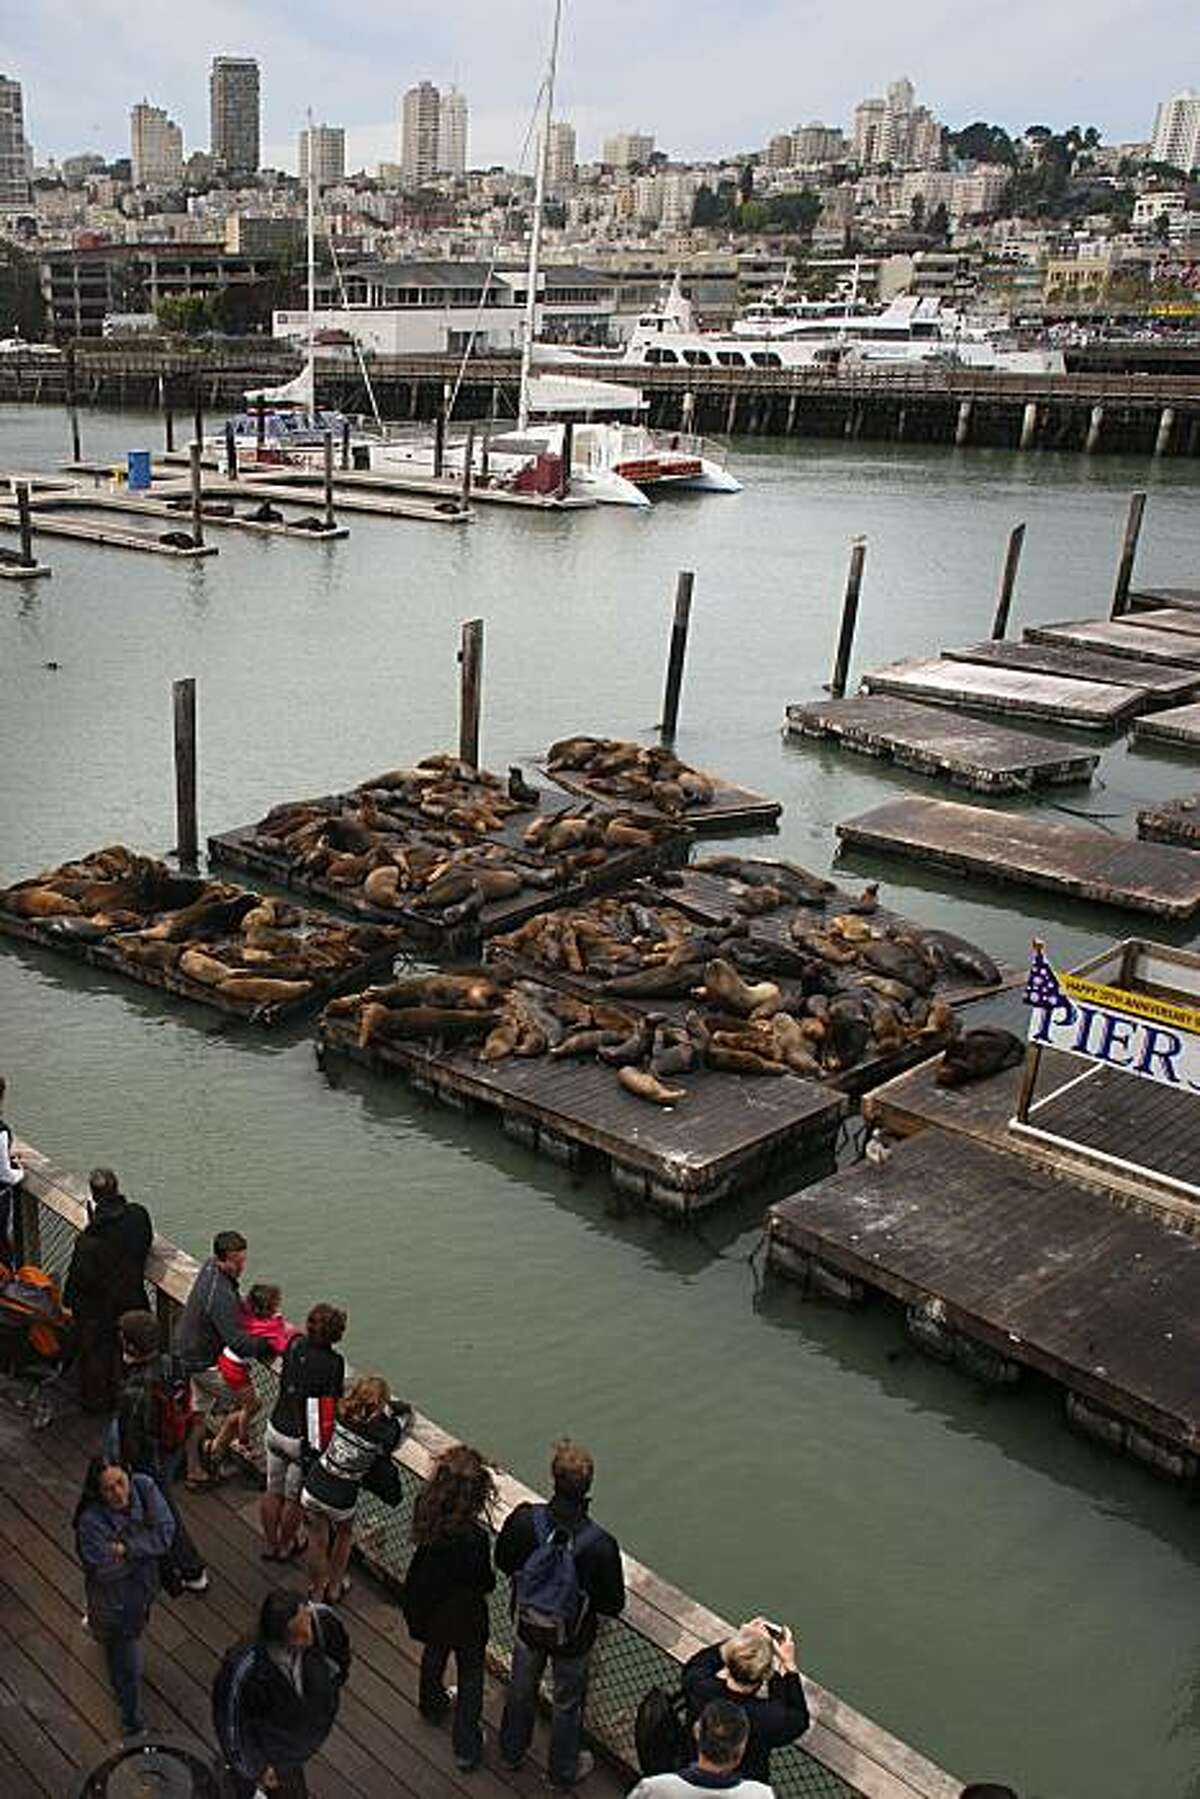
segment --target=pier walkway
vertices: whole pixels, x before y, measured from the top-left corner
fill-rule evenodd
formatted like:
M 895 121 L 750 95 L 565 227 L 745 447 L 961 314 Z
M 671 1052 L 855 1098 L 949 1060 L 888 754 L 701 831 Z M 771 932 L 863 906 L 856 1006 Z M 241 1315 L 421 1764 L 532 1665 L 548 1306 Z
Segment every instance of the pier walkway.
M 16 1403 L 18 1383 L 0 1376 L 0 1789 L 6 1799 L 63 1798 L 112 1741 L 118 1724 L 98 1648 L 82 1625 L 82 1583 L 71 1540 L 70 1519 L 98 1427 L 70 1402 L 65 1384 L 48 1389 L 56 1413 L 42 1431 Z M 356 1525 L 355 1581 L 344 1608 L 355 1658 L 336 1729 L 309 1771 L 313 1799 L 414 1795 L 424 1799 L 541 1794 L 545 1789 L 545 1735 L 540 1729 L 525 1768 L 515 1775 L 499 1767 L 495 1741 L 511 1634 L 503 1580 L 493 1600 L 485 1767 L 468 1777 L 455 1770 L 448 1732 L 425 1724 L 415 1708 L 418 1660 L 396 1603 L 407 1560 L 411 1508 L 438 1452 L 454 1439 L 421 1415 L 396 1456 L 405 1496 L 394 1510 L 364 1495 Z M 159 1600 L 147 1631 L 146 1708 L 149 1725 L 190 1748 L 212 1753 L 208 1689 L 223 1650 L 251 1629 L 260 1599 L 271 1583 L 302 1584 L 302 1573 L 260 1562 L 256 1491 L 249 1475 L 211 1493 L 178 1497 L 213 1578 L 206 1594 Z M 585 1726 L 598 1766 L 583 1791 L 597 1799 L 626 1791 L 634 1781 L 633 1726 L 638 1703 L 650 1684 L 677 1686 L 680 1664 L 699 1648 L 722 1639 L 732 1626 L 626 1555 L 626 1612 L 603 1625 L 594 1655 Z M 961 1783 L 805 1675 L 813 1724 L 801 1743 L 774 1757 L 773 1784 L 781 1799 L 957 1799 Z M 18 1146 L 28 1174 L 20 1195 L 18 1226 L 22 1256 L 61 1276 L 86 1215 L 82 1182 L 52 1167 L 31 1145 Z M 148 1284 L 168 1335 L 197 1270 L 193 1259 L 158 1237 L 148 1262 Z M 502 1470 L 496 1527 L 515 1505 L 539 1496 Z M 273 1398 L 267 1376 L 259 1425 Z

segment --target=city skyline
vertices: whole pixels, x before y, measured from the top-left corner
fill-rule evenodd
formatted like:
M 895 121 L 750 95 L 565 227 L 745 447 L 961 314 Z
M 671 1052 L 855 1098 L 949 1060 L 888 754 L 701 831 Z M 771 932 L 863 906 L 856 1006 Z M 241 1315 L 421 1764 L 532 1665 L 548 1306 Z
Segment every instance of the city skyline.
M 1038 58 L 998 58 L 986 33 L 962 34 L 944 1 L 915 22 L 882 15 L 870 32 L 810 5 L 763 0 L 750 24 L 723 8 L 666 1 L 649 19 L 628 0 L 613 0 L 603 13 L 568 10 L 556 111 L 575 126 L 580 161 L 595 160 L 603 138 L 644 126 L 669 153 L 686 160 L 761 147 L 774 132 L 814 119 L 846 127 L 858 102 L 906 72 L 939 118 L 958 126 L 980 117 L 1016 130 L 1034 122 L 1095 124 L 1108 142 L 1148 138 L 1160 99 L 1200 80 L 1200 69 L 1180 68 L 1179 45 L 1195 39 L 1192 7 L 1183 0 L 1156 0 L 1136 35 L 1120 30 L 1117 0 L 1069 1 L 1052 13 L 1019 0 L 1006 13 L 1006 42 L 1037 44 Z M 347 168 L 372 167 L 395 156 L 397 98 L 422 77 L 471 95 L 471 164 L 516 164 L 544 59 L 550 12 L 542 0 L 461 0 L 451 15 L 422 0 L 403 12 L 364 0 L 350 34 L 312 0 L 285 9 L 277 0 L 265 0 L 250 27 L 227 0 L 209 0 L 177 21 L 144 0 L 129 0 L 117 21 L 80 12 L 65 0 L 46 0 L 0 30 L 0 67 L 23 83 L 27 131 L 40 162 L 92 149 L 114 157 L 127 142 L 129 107 L 147 92 L 179 122 L 189 145 L 207 142 L 207 71 L 213 55 L 254 56 L 262 69 L 262 162 L 295 170 L 297 137 L 309 102 L 345 126 Z M 1084 35 L 1089 47 L 1086 77 L 1077 74 Z M 812 58 L 813 31 L 820 32 L 821 58 Z

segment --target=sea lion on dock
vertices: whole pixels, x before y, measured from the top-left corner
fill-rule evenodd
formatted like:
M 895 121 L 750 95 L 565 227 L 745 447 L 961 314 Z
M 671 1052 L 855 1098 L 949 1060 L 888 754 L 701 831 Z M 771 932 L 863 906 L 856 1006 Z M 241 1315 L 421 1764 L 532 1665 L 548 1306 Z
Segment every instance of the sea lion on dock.
M 647 1014 L 638 1020 L 627 1037 L 617 1043 L 600 1047 L 597 1052 L 598 1058 L 609 1066 L 618 1067 L 633 1065 L 644 1061 L 649 1054 L 653 1041 L 655 1026 L 658 1021 L 657 1015 Z
M 32 886 L 15 893 L 10 890 L 3 898 L 4 907 L 17 917 L 31 919 L 41 919 L 83 915 L 84 909 L 78 900 L 70 898 L 48 886 Z
M 859 953 L 862 963 L 877 973 L 902 982 L 917 992 L 928 993 L 934 984 L 935 974 L 931 958 L 926 955 L 915 941 L 909 938 L 892 937 L 881 939 L 873 939 L 863 944 Z
M 969 977 L 987 985 L 999 985 L 1003 977 L 998 965 L 979 947 L 949 932 L 938 929 L 921 929 L 918 934 L 920 942 L 943 972 L 953 972 Z
M 647 1071 L 633 1066 L 622 1066 L 618 1071 L 617 1079 L 623 1088 L 638 1098 L 665 1107 L 670 1107 L 680 1103 L 687 1097 L 687 1089 L 667 1086 Z
M 362 1006 L 359 1019 L 358 1044 L 363 1049 L 376 1039 L 392 1040 L 440 1038 L 447 1042 L 487 1035 L 498 1021 L 498 1013 L 425 1006 L 418 1006 L 397 1010 L 372 1002 Z
M 746 1050 L 725 1047 L 712 1043 L 706 1052 L 705 1059 L 708 1067 L 719 1072 L 730 1072 L 753 1076 L 781 1076 L 789 1072 L 784 1062 L 768 1058 Z
M 363 894 L 371 904 L 382 909 L 396 909 L 400 904 L 401 871 L 395 865 L 374 869 L 368 874 L 363 882 Z
M 777 1010 L 782 1003 L 781 991 L 776 984 L 769 982 L 750 984 L 743 981 L 731 963 L 722 958 L 715 958 L 704 966 L 704 993 L 713 1002 L 742 1017 L 749 1017 L 756 1012 L 764 1016 L 769 1009 Z
M 251 1006 L 275 1007 L 299 1001 L 311 993 L 313 983 L 306 980 L 290 980 L 235 973 L 217 984 L 216 991 L 223 997 L 236 1003 Z
M 148 940 L 140 936 L 113 935 L 112 946 L 122 957 L 138 966 L 165 970 L 175 968 L 183 955 L 183 946 L 163 939 Z
M 1026 1044 L 1010 1031 L 994 1027 L 980 1027 L 966 1033 L 947 1046 L 935 1076 L 937 1086 L 953 1088 L 989 1077 L 1017 1065 L 1024 1059 Z

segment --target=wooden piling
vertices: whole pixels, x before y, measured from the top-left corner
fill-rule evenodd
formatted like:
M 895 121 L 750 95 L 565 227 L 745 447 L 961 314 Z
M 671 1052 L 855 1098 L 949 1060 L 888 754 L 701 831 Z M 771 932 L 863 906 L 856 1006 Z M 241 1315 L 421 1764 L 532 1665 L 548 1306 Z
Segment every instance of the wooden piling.
M 464 448 L 461 494 L 461 500 L 464 508 L 469 504 L 472 486 L 475 436 L 475 429 L 472 425 L 468 430 Z
M 1015 526 L 1010 534 L 998 600 L 991 633 L 993 640 L 1002 640 L 1006 634 L 1013 593 L 1027 526 L 1022 522 Z
M 64 375 L 64 387 L 71 437 L 73 462 L 78 463 L 82 460 L 76 385 L 76 352 L 75 345 L 73 340 L 66 345 Z
M 1128 607 L 1128 598 L 1134 564 L 1147 497 L 1144 491 L 1134 493 L 1131 498 L 1110 614 L 1110 619 L 1119 619 Z
M 14 486 L 14 490 L 19 522 L 19 551 L 21 562 L 27 569 L 35 566 L 32 543 L 32 524 L 29 483 L 25 482 L 17 482 Z
M 200 441 L 193 441 L 189 448 L 191 494 L 192 534 L 196 547 L 203 546 L 203 500 L 202 477 L 202 446 Z
M 440 479 L 443 473 L 445 442 L 445 415 L 443 411 L 439 411 L 435 417 L 434 426 L 434 444 L 433 475 L 434 479 Z
M 963 447 L 968 443 L 973 406 L 973 402 L 969 399 L 963 399 L 959 405 L 954 439 L 956 447 Z
M 572 421 L 568 420 L 564 423 L 560 479 L 557 497 L 564 500 L 570 492 L 571 473 L 573 458 L 573 444 L 574 426 Z
M 266 416 L 265 401 L 260 397 L 255 404 L 256 459 L 262 462 L 266 436 Z
M 853 541 L 844 596 L 840 629 L 833 674 L 828 690 L 834 698 L 841 698 L 845 695 L 858 611 L 866 549 L 866 539 L 860 537 Z
M 461 631 L 458 659 L 460 666 L 460 711 L 459 756 L 472 769 L 480 766 L 480 722 L 483 640 L 484 625 L 481 619 L 464 621 Z
M 1175 417 L 1174 407 L 1164 406 L 1160 415 L 1153 453 L 1155 458 L 1160 458 L 1166 455 L 1169 448 Z
M 192 869 L 197 866 L 199 843 L 197 797 L 196 685 L 192 677 L 173 683 L 174 747 L 176 790 L 177 837 L 176 855 L 182 867 Z
M 1104 405 L 1096 404 L 1091 409 L 1085 445 L 1085 453 L 1090 455 L 1098 451 L 1105 413 Z
M 659 728 L 664 742 L 674 741 L 676 733 L 684 664 L 690 620 L 690 613 L 694 582 L 694 572 L 681 569 L 678 573 L 667 668 L 662 721 Z
M 324 524 L 326 531 L 335 529 L 333 475 L 334 467 L 333 429 L 326 429 L 324 433 L 323 452 Z
M 173 410 L 165 384 L 164 385 L 163 416 L 164 428 L 164 446 L 166 454 L 173 454 L 175 449 L 174 426 L 174 419 Z
M 194 417 L 193 436 L 196 443 L 202 445 L 204 437 L 204 418 L 203 395 L 200 382 L 197 377 L 194 387 L 193 397 L 194 405 Z
M 342 419 L 341 432 L 341 469 L 347 472 L 351 467 L 351 449 L 350 445 L 351 431 L 350 419 L 347 417 Z
M 231 480 L 236 480 L 238 476 L 238 457 L 234 424 L 227 420 L 224 433 L 225 445 L 226 475 Z
M 1019 445 L 1019 450 L 1024 451 L 1033 447 L 1035 441 L 1038 421 L 1038 407 L 1036 401 L 1029 401 L 1024 405 Z

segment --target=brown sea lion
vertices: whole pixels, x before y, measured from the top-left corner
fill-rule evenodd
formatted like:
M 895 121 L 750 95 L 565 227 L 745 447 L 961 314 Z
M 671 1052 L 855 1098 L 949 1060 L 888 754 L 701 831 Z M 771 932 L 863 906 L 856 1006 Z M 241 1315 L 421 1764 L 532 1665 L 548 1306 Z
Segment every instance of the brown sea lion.
M 233 967 L 190 946 L 181 951 L 177 966 L 183 975 L 204 985 L 219 987 L 221 983 L 235 977 L 236 971 Z
M 606 825 L 604 833 L 606 843 L 612 847 L 624 849 L 652 849 L 657 840 L 654 832 L 640 826 L 635 825 L 620 817 L 615 817 Z
M 35 886 L 4 896 L 4 907 L 17 917 L 34 919 L 83 915 L 84 909 L 78 900 L 68 898 L 61 893 L 47 886 Z
M 705 1053 L 706 1063 L 711 1069 L 755 1076 L 781 1076 L 788 1072 L 785 1063 L 743 1050 L 727 1048 L 712 1043 Z
M 629 1035 L 617 1043 L 600 1047 L 597 1053 L 600 1060 L 611 1066 L 631 1065 L 643 1061 L 649 1053 L 653 1039 L 656 1019 L 648 1014 L 636 1021 Z
M 370 903 L 383 909 L 394 908 L 399 905 L 401 872 L 396 866 L 372 869 L 363 882 L 363 893 Z
M 769 982 L 750 984 L 743 981 L 732 964 L 723 958 L 714 958 L 704 966 L 704 991 L 708 998 L 725 1009 L 743 1017 L 756 1013 L 766 1017 L 771 1009 L 777 1010 L 782 1002 L 781 990 L 776 984 Z
M 369 1001 L 360 1012 L 358 1040 L 361 1048 L 376 1039 L 441 1038 L 450 1041 L 487 1035 L 498 1021 L 498 1013 L 427 1006 L 417 1006 L 396 1010 Z
M 520 1036 L 520 1024 L 513 1016 L 504 1016 L 490 1032 L 479 1052 L 479 1061 L 491 1063 L 505 1059 L 514 1053 Z
M 645 1070 L 631 1066 L 621 1066 L 618 1071 L 618 1081 L 624 1089 L 640 1099 L 665 1107 L 674 1106 L 688 1097 L 686 1089 L 667 1086 Z
M 147 940 L 137 936 L 114 935 L 111 940 L 113 948 L 125 959 L 139 966 L 161 969 L 173 969 L 178 963 L 183 953 L 183 946 L 164 940 Z
M 303 980 L 286 980 L 246 974 L 236 974 L 217 984 L 216 991 L 223 997 L 243 1005 L 272 1007 L 299 1001 L 312 992 L 312 982 Z

